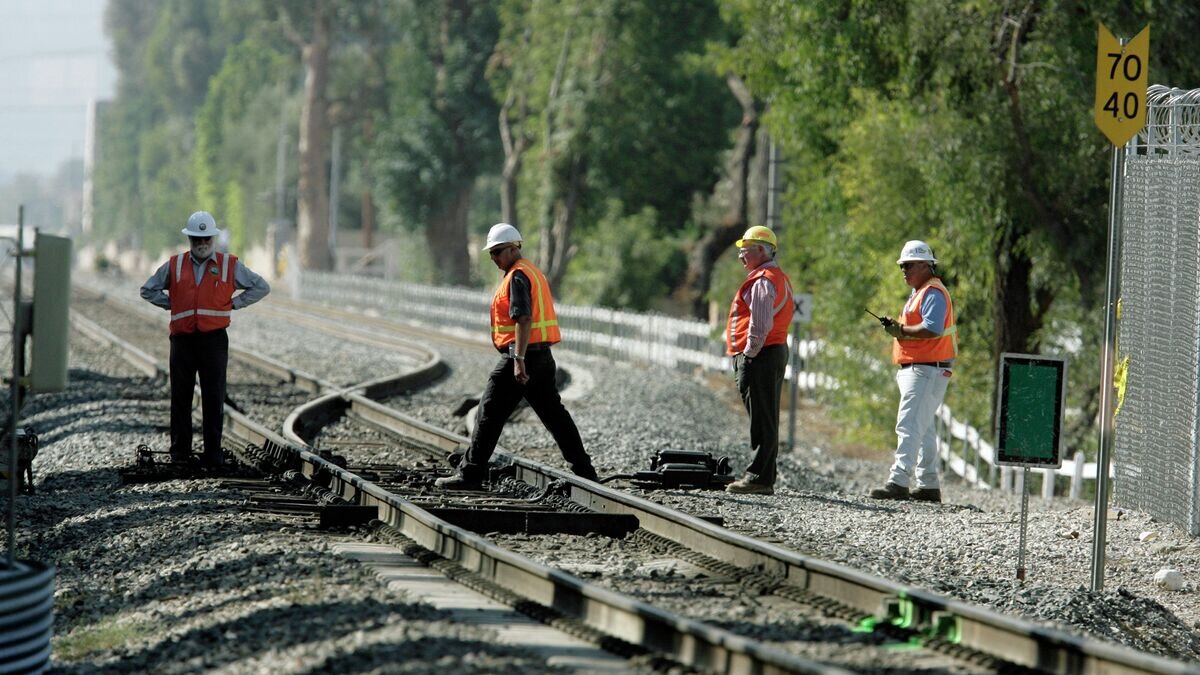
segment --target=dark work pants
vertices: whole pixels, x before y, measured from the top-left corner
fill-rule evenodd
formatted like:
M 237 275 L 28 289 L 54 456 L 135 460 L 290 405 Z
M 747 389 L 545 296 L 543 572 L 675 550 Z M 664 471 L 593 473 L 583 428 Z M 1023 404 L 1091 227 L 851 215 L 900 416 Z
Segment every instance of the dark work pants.
M 464 477 L 486 479 L 487 464 L 494 451 L 504 426 L 522 398 L 526 400 L 550 433 L 574 473 L 589 478 L 595 478 L 594 469 L 584 447 L 578 430 L 570 414 L 562 404 L 555 382 L 556 366 L 550 349 L 529 350 L 526 355 L 526 370 L 530 380 L 523 385 L 517 382 L 513 373 L 513 360 L 503 356 L 491 372 L 480 402 L 469 448 L 462 466 Z
M 747 476 L 755 483 L 773 486 L 776 479 L 776 463 L 778 452 L 780 398 L 788 357 L 787 345 L 782 344 L 763 347 L 755 358 L 748 360 L 739 354 L 735 358 L 735 377 L 739 393 L 750 418 L 750 445 L 754 454 L 752 462 L 747 470 Z
M 171 454 L 176 457 L 190 456 L 193 435 L 191 413 L 195 383 L 198 375 L 200 384 L 204 449 L 204 462 L 219 463 L 222 456 L 221 448 L 223 428 L 223 406 L 226 390 L 226 373 L 228 357 L 228 337 L 225 329 L 216 331 L 170 336 L 171 442 Z

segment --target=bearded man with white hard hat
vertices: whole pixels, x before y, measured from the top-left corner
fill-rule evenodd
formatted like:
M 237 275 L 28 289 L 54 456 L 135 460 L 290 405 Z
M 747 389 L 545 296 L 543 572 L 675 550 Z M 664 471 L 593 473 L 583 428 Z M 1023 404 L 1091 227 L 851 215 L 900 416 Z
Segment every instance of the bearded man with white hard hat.
M 173 256 L 149 278 L 139 292 L 143 299 L 170 312 L 170 453 L 174 461 L 187 461 L 191 456 L 192 434 L 191 413 L 194 387 L 198 376 L 201 390 L 203 445 L 202 465 L 215 468 L 222 465 L 223 405 L 225 398 L 228 343 L 227 329 L 232 311 L 258 302 L 271 291 L 265 279 L 243 265 L 235 255 L 214 251 L 214 243 L 221 234 L 212 215 L 199 210 L 190 216 L 182 233 L 190 239 L 190 250 Z
M 773 494 L 779 441 L 779 413 L 781 393 L 788 360 L 787 334 L 795 308 L 790 280 L 775 261 L 777 238 L 772 229 L 762 226 L 748 228 L 737 243 L 739 260 L 747 271 L 746 279 L 732 300 L 725 333 L 726 351 L 733 361 L 737 387 L 749 416 L 750 426 L 750 444 L 753 458 L 743 477 L 726 486 L 726 492 L 742 494 Z
M 958 351 L 954 309 L 949 293 L 936 274 L 937 261 L 930 246 L 922 240 L 912 240 L 905 244 L 897 261 L 906 283 L 912 290 L 899 319 L 881 318 L 884 329 L 893 339 L 893 361 L 900 367 L 895 377 L 900 394 L 896 428 L 897 447 L 888 480 L 883 487 L 871 491 L 870 496 L 877 499 L 941 502 L 935 415 L 944 398 Z
M 522 399 L 526 400 L 549 431 L 574 474 L 595 481 L 597 476 L 572 417 L 563 405 L 556 387 L 556 366 L 550 347 L 562 340 L 552 296 L 545 274 L 521 255 L 522 236 L 511 224 L 499 223 L 490 228 L 484 249 L 503 275 L 491 304 L 491 338 L 501 357 L 491 372 L 479 406 L 469 447 L 453 475 L 437 479 L 436 486 L 445 489 L 481 489 L 488 474 L 488 463 L 505 424 Z

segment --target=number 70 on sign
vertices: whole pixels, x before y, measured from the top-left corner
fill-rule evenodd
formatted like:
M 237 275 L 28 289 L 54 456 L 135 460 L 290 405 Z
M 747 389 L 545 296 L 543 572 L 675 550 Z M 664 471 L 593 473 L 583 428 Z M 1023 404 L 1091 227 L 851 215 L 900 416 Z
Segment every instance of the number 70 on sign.
M 1099 28 L 1097 50 L 1095 116 L 1096 124 L 1114 146 L 1124 145 L 1145 126 L 1150 27 L 1146 27 L 1133 39 L 1123 45 L 1102 23 Z

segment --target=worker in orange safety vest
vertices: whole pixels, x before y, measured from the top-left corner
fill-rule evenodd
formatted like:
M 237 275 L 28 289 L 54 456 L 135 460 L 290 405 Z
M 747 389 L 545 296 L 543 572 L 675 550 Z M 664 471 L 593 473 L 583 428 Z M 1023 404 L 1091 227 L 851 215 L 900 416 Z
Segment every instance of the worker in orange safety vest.
M 214 243 L 221 234 L 212 215 L 201 210 L 190 216 L 182 233 L 189 237 L 189 250 L 173 256 L 146 281 L 140 292 L 142 298 L 154 305 L 170 311 L 170 454 L 174 461 L 181 462 L 190 460 L 193 434 L 191 416 L 194 387 L 198 376 L 201 390 L 203 445 L 202 465 L 215 468 L 222 465 L 223 405 L 225 398 L 228 351 L 228 328 L 232 312 L 258 302 L 270 292 L 268 282 L 243 265 L 235 255 L 214 251 Z
M 912 240 L 905 244 L 897 261 L 906 283 L 912 290 L 898 321 L 887 317 L 880 319 L 885 331 L 893 338 L 893 361 L 899 366 L 896 379 L 900 394 L 896 426 L 897 442 L 894 460 L 885 486 L 871 491 L 870 496 L 877 499 L 908 500 L 941 503 L 935 415 L 944 398 L 958 351 L 957 330 L 953 305 L 949 293 L 936 274 L 937 261 L 930 246 L 922 240 Z
M 491 339 L 501 358 L 491 372 L 480 403 L 469 447 L 452 475 L 436 479 L 435 484 L 442 489 L 481 489 L 488 474 L 488 464 L 505 424 L 522 399 L 526 400 L 549 431 L 574 473 L 594 481 L 598 477 L 573 419 L 562 403 L 556 384 L 556 366 L 550 347 L 562 340 L 549 283 L 543 273 L 521 255 L 522 239 L 517 229 L 507 223 L 498 223 L 489 230 L 484 248 L 503 276 L 491 303 Z
M 727 492 L 745 494 L 774 494 L 778 450 L 780 397 L 788 360 L 787 334 L 795 308 L 790 280 L 775 261 L 777 237 L 769 227 L 753 226 L 736 243 L 739 249 L 739 260 L 749 274 L 732 300 L 725 333 L 726 351 L 733 361 L 736 384 L 750 419 L 750 442 L 753 458 L 743 477 L 726 486 Z

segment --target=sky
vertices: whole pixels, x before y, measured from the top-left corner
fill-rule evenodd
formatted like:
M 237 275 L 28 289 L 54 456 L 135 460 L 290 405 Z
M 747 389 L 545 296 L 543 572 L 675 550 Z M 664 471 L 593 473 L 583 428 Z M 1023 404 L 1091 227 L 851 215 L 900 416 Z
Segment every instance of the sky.
M 5 181 L 20 171 L 51 175 L 64 160 L 83 155 L 87 105 L 89 100 L 111 98 L 115 90 L 116 70 L 110 58 L 111 49 L 103 28 L 103 16 L 106 0 L 0 0 L 0 181 Z

